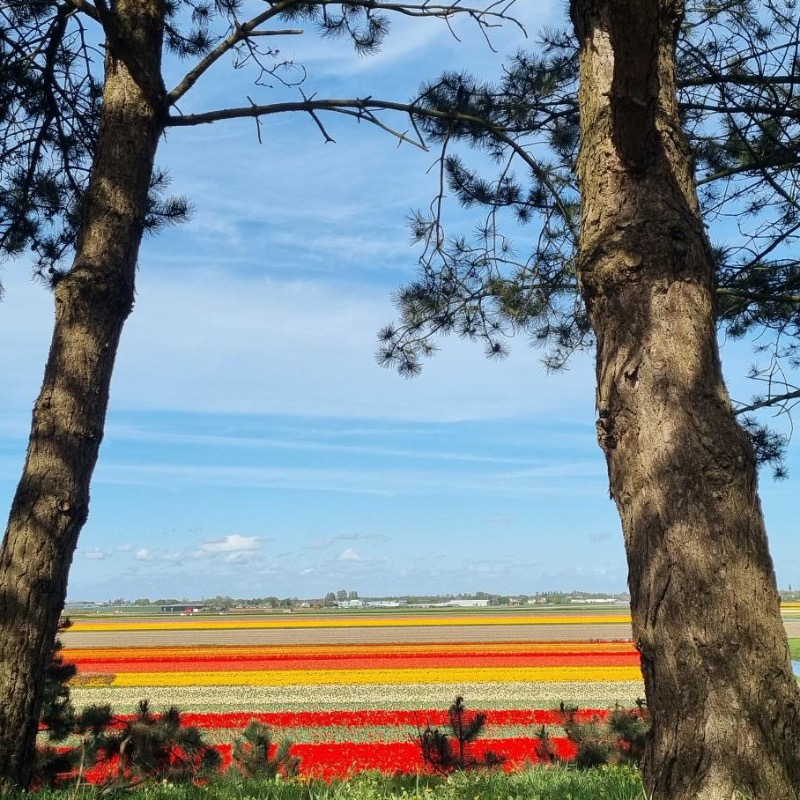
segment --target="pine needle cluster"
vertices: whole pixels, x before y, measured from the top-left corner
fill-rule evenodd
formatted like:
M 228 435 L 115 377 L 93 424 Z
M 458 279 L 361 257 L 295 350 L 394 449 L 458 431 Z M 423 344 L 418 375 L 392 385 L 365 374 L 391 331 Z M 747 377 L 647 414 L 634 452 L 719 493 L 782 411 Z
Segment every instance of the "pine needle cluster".
M 645 701 L 640 699 L 636 709 L 615 708 L 604 722 L 598 715 L 587 722 L 579 720 L 578 707 L 568 707 L 562 702 L 559 709 L 560 721 L 568 740 L 578 746 L 574 761 L 577 768 L 586 769 L 609 764 L 615 765 L 638 766 L 643 758 L 650 720 Z M 563 763 L 564 759 L 557 751 L 547 729 L 543 725 L 538 733 L 539 743 L 536 749 L 537 759 L 543 763 L 552 764 Z
M 503 763 L 503 757 L 488 750 L 478 757 L 472 746 L 484 730 L 488 715 L 484 712 L 468 712 L 464 704 L 464 698 L 458 695 L 448 711 L 449 721 L 449 731 L 443 731 L 428 725 L 422 730 L 418 732 L 417 739 L 421 748 L 423 762 L 438 772 L 446 773 L 456 770 L 465 770 L 486 767 L 496 767 Z
M 234 742 L 232 753 L 232 768 L 239 772 L 244 778 L 259 778 L 272 779 L 279 775 L 286 777 L 296 776 L 299 770 L 300 758 L 290 755 L 291 742 L 285 739 L 280 742 L 272 755 L 273 745 L 268 728 L 262 723 L 256 720 L 250 720 L 243 732 Z

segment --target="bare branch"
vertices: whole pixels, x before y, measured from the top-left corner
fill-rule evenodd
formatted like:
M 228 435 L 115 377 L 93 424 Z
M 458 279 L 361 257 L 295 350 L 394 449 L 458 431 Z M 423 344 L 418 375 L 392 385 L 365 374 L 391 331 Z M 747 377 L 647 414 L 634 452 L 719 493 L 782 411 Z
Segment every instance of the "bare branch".
M 90 17 L 96 21 L 100 21 L 100 16 L 96 7 L 86 0 L 65 0 L 66 4 Z
M 747 300 L 752 302 L 797 304 L 800 305 L 800 295 L 761 294 L 738 289 L 719 287 L 716 290 L 716 294 L 722 296 L 727 296 Z
M 443 19 L 451 30 L 450 19 L 457 15 L 464 15 L 476 22 L 486 37 L 486 29 L 497 26 L 504 22 L 509 22 L 517 26 L 523 35 L 527 35 L 523 25 L 507 13 L 516 0 L 504 0 L 492 3 L 484 9 L 459 5 L 459 0 L 449 5 L 432 4 L 424 0 L 420 2 L 383 2 L 379 0 L 349 0 L 348 6 L 365 8 L 371 12 L 386 11 L 409 17 Z M 230 34 L 192 68 L 167 95 L 168 103 L 173 105 L 191 89 L 202 76 L 224 55 L 241 43 L 254 36 L 296 35 L 303 32 L 299 30 L 277 31 L 259 31 L 258 28 L 270 20 L 289 11 L 298 4 L 297 0 L 284 0 L 271 4 L 269 8 L 244 23 L 238 24 Z M 342 0 L 316 0 L 319 6 L 340 5 Z M 77 3 L 85 0 L 72 0 Z
M 330 135 L 319 118 L 315 111 L 309 111 L 310 115 L 322 134 L 326 143 L 335 143 L 335 140 Z M 303 94 L 304 101 L 313 100 L 313 96 L 309 99 Z M 260 118 L 259 120 L 258 119 L 260 125 Z
M 741 406 L 733 411 L 736 415 L 748 413 L 759 409 L 773 406 L 785 403 L 791 400 L 800 399 L 800 389 L 780 395 L 767 397 L 745 406 Z
M 281 36 L 296 35 L 302 35 L 305 31 L 302 29 L 283 29 L 279 30 L 253 31 L 248 35 L 248 38 L 259 37 Z
M 271 6 L 262 13 L 239 25 L 209 53 L 195 65 L 167 95 L 167 101 L 169 105 L 173 105 L 191 89 L 205 72 L 223 56 L 229 52 L 245 39 L 261 25 L 295 5 L 295 0 L 283 0 L 283 2 Z
M 407 114 L 411 117 L 423 117 L 481 126 L 497 140 L 511 149 L 532 171 L 551 193 L 556 204 L 559 208 L 575 242 L 578 240 L 578 231 L 571 219 L 571 215 L 561 199 L 559 191 L 545 171 L 528 151 L 501 128 L 482 118 L 472 115 L 449 111 L 442 111 L 418 106 L 414 104 L 385 101 L 370 97 L 341 99 L 334 98 L 288 102 L 221 109 L 197 114 L 170 115 L 166 123 L 167 127 L 185 127 L 212 123 L 223 120 L 256 117 L 291 112 L 314 112 L 325 111 L 353 115 L 377 125 L 403 141 L 416 144 L 426 149 L 424 143 L 415 142 L 399 132 L 387 127 L 374 116 L 373 111 L 393 111 Z

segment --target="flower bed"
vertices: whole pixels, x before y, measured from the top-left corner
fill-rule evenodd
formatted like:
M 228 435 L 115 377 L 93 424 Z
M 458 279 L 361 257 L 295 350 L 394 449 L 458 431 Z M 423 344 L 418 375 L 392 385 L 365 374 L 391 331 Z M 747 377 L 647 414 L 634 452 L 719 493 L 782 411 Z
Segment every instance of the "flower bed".
M 304 775 L 332 778 L 367 769 L 411 772 L 424 770 L 416 734 L 427 725 L 444 729 L 448 721 L 446 708 L 457 694 L 463 695 L 469 709 L 488 711 L 486 734 L 475 745 L 477 757 L 488 749 L 504 757 L 504 769 L 511 769 L 536 760 L 537 734 L 544 725 L 555 750 L 564 757 L 571 756 L 573 745 L 564 739 L 557 708 L 560 702 L 582 707 L 581 719 L 604 718 L 613 705 L 631 706 L 643 693 L 638 653 L 630 642 L 460 642 L 236 645 L 103 647 L 64 649 L 63 657 L 79 666 L 71 693 L 76 706 L 110 703 L 123 720 L 145 696 L 156 711 L 173 704 L 182 710 L 184 724 L 200 727 L 229 760 L 231 742 L 252 718 L 267 725 L 274 741 L 289 738 Z M 265 621 L 213 621 L 206 622 L 235 629 L 260 625 Z M 152 629 L 177 624 L 169 623 L 135 623 Z M 446 616 L 422 624 L 453 624 Z M 471 618 L 458 617 L 458 624 L 471 624 Z M 120 622 L 119 630 L 130 630 L 128 623 Z M 194 620 L 180 620 L 178 624 L 195 624 Z

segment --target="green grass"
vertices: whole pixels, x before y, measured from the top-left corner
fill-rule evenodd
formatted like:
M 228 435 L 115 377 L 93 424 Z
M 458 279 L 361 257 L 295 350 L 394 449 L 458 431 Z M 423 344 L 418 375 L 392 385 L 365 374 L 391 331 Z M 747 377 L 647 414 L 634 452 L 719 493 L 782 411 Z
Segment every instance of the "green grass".
M 796 660 L 800 660 L 800 638 L 789 638 L 789 645 L 792 659 Z
M 367 772 L 348 781 L 328 784 L 318 781 L 307 782 L 290 780 L 246 781 L 239 778 L 223 778 L 203 787 L 162 784 L 143 785 L 135 790 L 103 795 L 110 800 L 237 800 L 645 800 L 638 772 L 627 768 L 604 768 L 582 771 L 566 767 L 547 768 L 531 768 L 517 773 L 487 772 L 457 773 L 447 778 L 406 776 L 388 777 Z M 57 791 L 45 790 L 35 795 L 12 795 L 9 800 L 101 800 L 99 788 L 85 786 Z

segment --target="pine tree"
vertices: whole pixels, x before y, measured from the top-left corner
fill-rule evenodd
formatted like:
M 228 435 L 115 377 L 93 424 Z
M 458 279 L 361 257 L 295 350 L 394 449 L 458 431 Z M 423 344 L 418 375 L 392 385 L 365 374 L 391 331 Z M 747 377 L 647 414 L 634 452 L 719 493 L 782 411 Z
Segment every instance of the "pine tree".
M 424 141 L 395 128 L 383 114 L 410 115 L 415 104 L 365 97 L 337 100 L 305 95 L 271 44 L 276 36 L 299 35 L 298 23 L 318 28 L 323 35 L 348 40 L 360 56 L 377 51 L 387 34 L 392 13 L 448 22 L 455 13 L 468 17 L 483 30 L 509 18 L 505 6 L 373 0 L 340 3 L 269 0 L 254 10 L 239 0 L 198 3 L 191 0 L 65 0 L 59 2 L 16 0 L 0 8 L 0 219 L 3 252 L 17 253 L 31 247 L 55 297 L 55 324 L 40 397 L 35 404 L 26 460 L 12 505 L 0 555 L 0 790 L 30 784 L 46 663 L 65 598 L 69 566 L 89 510 L 89 488 L 103 435 L 110 383 L 123 326 L 133 306 L 138 253 L 144 231 L 185 218 L 186 201 L 157 199 L 166 179 L 155 166 L 156 151 L 166 129 L 244 117 L 260 121 L 275 113 L 302 112 L 326 139 L 331 139 L 322 120 L 326 114 L 345 115 L 377 126 L 401 140 L 424 146 Z M 180 102 L 225 57 L 254 69 L 254 79 L 265 92 L 270 81 L 297 92 L 295 101 L 234 105 L 196 114 L 181 114 Z M 164 55 L 189 59 L 192 64 L 172 88 L 165 87 Z
M 278 775 L 293 776 L 299 772 L 300 759 L 290 754 L 291 742 L 285 739 L 278 743 L 275 752 L 271 753 L 273 745 L 268 728 L 257 720 L 250 720 L 240 737 L 234 740 L 232 755 L 232 767 L 246 778 L 273 778 Z
M 484 712 L 468 712 L 465 706 L 463 697 L 458 695 L 448 710 L 449 724 L 449 731 L 443 731 L 428 725 L 418 733 L 417 737 L 421 750 L 423 762 L 434 770 L 444 773 L 460 770 L 499 766 L 505 760 L 502 756 L 487 750 L 480 757 L 474 754 L 472 746 L 484 731 L 488 715 Z
M 463 203 L 484 207 L 485 217 L 475 240 L 445 236 L 441 216 L 417 216 L 414 231 L 424 246 L 421 277 L 400 293 L 401 324 L 382 331 L 379 359 L 413 375 L 435 348 L 430 337 L 445 331 L 484 341 L 488 356 L 504 356 L 508 338 L 521 328 L 548 347 L 546 363 L 556 369 L 577 349 L 593 343 L 596 353 L 597 434 L 608 468 L 610 493 L 620 513 L 628 563 L 634 640 L 639 651 L 652 727 L 643 761 L 645 789 L 656 800 L 728 800 L 739 793 L 760 800 L 794 800 L 793 786 L 800 782 L 800 693 L 793 675 L 757 487 L 756 456 L 723 383 L 717 340 L 718 324 L 732 335 L 767 331 L 772 360 L 796 361 L 799 270 L 791 249 L 798 227 L 796 101 L 798 32 L 794 2 L 703 3 L 687 18 L 682 0 L 572 0 L 570 34 L 549 34 L 543 55 L 518 57 L 497 87 L 452 72 L 429 86 L 425 100 L 437 110 L 453 109 L 450 121 L 420 123 L 442 142 L 443 172 Z M 503 210 L 539 224 L 534 247 L 519 258 L 498 224 Z M 717 215 L 735 214 L 747 233 L 738 249 L 711 245 L 703 222 Z M 498 177 L 486 181 L 451 152 L 458 140 L 486 150 L 501 165 Z M 749 405 L 794 401 L 798 391 L 788 385 Z M 495 122 L 493 135 L 473 121 L 480 115 Z M 754 443 L 768 448 L 777 444 L 765 433 Z M 691 144 L 702 171 L 696 181 Z
M 563 369 L 573 352 L 593 347 L 595 339 L 580 296 L 576 263 L 580 222 L 580 199 L 576 171 L 579 140 L 578 44 L 573 30 L 547 30 L 535 51 L 519 53 L 507 63 L 502 79 L 492 84 L 463 72 L 447 72 L 423 88 L 424 107 L 468 116 L 472 121 L 420 119 L 420 126 L 441 143 L 444 182 L 439 190 L 484 214 L 473 236 L 447 235 L 444 216 L 419 211 L 412 220 L 412 234 L 424 248 L 419 278 L 399 292 L 400 323 L 382 330 L 378 359 L 408 375 L 418 374 L 424 360 L 435 352 L 432 333 L 452 333 L 481 342 L 488 357 L 501 358 L 508 354 L 512 336 L 523 334 L 544 351 L 543 363 L 549 371 Z M 722 229 L 711 250 L 715 269 L 715 313 L 719 329 L 729 339 L 752 339 L 757 358 L 750 372 L 755 396 L 735 402 L 736 415 L 751 435 L 760 462 L 772 464 L 777 477 L 784 477 L 785 437 L 771 430 L 753 414 L 763 408 L 788 412 L 800 397 L 800 383 L 791 375 L 800 363 L 800 265 L 793 246 L 800 234 L 800 198 L 796 176 L 800 163 L 800 122 L 796 111 L 798 38 L 795 1 L 763 3 L 736 2 L 688 3 L 677 42 L 677 86 L 679 111 L 695 168 L 704 221 Z M 484 151 L 501 166 L 494 176 L 471 166 L 458 141 Z M 739 235 L 722 228 L 735 217 Z M 489 120 L 501 134 L 477 121 Z

